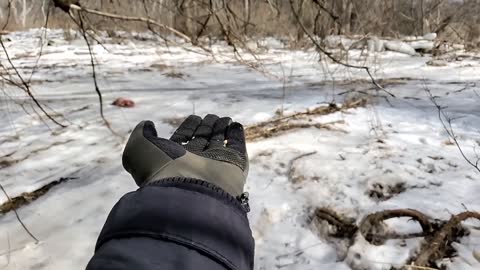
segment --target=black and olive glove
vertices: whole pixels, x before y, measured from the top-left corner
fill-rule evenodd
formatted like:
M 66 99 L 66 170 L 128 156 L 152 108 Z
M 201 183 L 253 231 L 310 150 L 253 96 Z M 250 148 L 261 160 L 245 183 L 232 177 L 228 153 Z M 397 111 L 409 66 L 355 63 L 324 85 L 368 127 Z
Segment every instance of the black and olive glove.
M 215 115 L 209 114 L 204 119 L 195 115 L 191 115 L 182 123 L 169 140 L 157 137 L 157 132 L 152 121 L 144 121 L 139 123 L 131 134 L 123 154 L 123 166 L 133 177 L 139 187 L 162 179 L 174 177 L 184 177 L 198 179 L 211 183 L 221 188 L 234 197 L 238 197 L 242 194 L 248 171 L 248 159 L 246 150 L 244 130 L 241 124 L 236 122 L 232 123 L 231 118 L 227 117 L 220 118 Z

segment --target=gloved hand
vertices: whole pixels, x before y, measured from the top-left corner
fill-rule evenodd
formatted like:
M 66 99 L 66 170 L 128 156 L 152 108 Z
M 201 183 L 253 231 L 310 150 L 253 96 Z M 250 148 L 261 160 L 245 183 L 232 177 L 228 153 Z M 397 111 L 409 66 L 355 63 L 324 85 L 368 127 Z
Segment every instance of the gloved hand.
M 195 178 L 214 184 L 235 197 L 239 197 L 242 193 L 248 172 L 248 159 L 246 150 L 244 130 L 240 123 L 232 123 L 231 118 L 227 117 L 220 118 L 215 115 L 209 114 L 203 119 L 195 115 L 191 115 L 182 123 L 169 140 L 157 137 L 157 132 L 152 121 L 141 121 L 133 131 L 128 141 L 123 154 L 123 166 L 133 177 L 139 187 L 165 178 L 178 177 Z

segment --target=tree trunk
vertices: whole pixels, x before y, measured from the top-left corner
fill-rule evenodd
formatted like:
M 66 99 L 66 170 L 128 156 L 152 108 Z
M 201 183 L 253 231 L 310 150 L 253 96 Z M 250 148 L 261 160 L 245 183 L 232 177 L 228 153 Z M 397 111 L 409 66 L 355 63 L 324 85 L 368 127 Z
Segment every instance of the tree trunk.
M 250 0 L 244 0 L 244 16 L 245 20 L 244 27 L 244 35 L 247 35 L 248 26 L 250 21 Z

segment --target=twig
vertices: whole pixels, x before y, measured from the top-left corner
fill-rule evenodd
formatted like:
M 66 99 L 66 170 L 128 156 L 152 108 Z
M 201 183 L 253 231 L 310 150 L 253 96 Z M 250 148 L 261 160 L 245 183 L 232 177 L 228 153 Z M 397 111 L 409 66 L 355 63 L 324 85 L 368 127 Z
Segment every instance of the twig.
M 341 106 L 337 106 L 336 104 L 330 104 L 327 106 L 323 106 L 302 112 L 294 113 L 294 114 L 270 120 L 253 125 L 246 128 L 246 136 L 248 140 L 253 140 L 259 138 L 265 138 L 270 137 L 272 132 L 276 132 L 288 130 L 293 128 L 310 127 L 325 128 L 328 124 L 342 123 L 340 122 L 334 122 L 322 124 L 318 124 L 315 127 L 315 124 L 303 123 L 287 123 L 291 120 L 296 120 L 304 118 L 310 115 L 325 115 L 354 108 L 365 106 L 367 101 L 364 99 L 359 99 L 352 102 L 345 103 Z
M 348 68 L 361 69 L 365 71 L 369 77 L 373 85 L 379 90 L 381 90 L 386 93 L 391 97 L 395 97 L 395 95 L 388 91 L 377 82 L 371 73 L 369 67 L 365 66 L 359 66 L 346 63 L 336 58 L 329 52 L 325 49 L 318 43 L 310 32 L 309 32 L 301 21 L 297 12 L 294 7 L 293 0 L 289 0 L 290 2 L 291 8 L 297 22 L 300 26 L 305 34 L 306 34 L 317 49 L 335 63 L 344 66 Z
M 14 215 L 15 213 L 16 218 L 23 228 L 28 234 L 31 238 L 35 240 L 35 243 L 38 243 L 39 241 L 30 231 L 23 222 L 21 218 L 20 218 L 16 209 L 13 209 Z M 9 202 L 11 202 L 11 199 L 6 191 L 3 186 L 3 185 L 0 184 L 0 188 L 6 197 Z
M 85 41 L 89 52 L 91 66 L 92 68 L 92 77 L 94 84 L 95 90 L 97 94 L 99 100 L 100 110 L 100 115 L 101 117 L 104 121 L 107 126 L 111 126 L 105 118 L 103 110 L 103 99 L 102 94 L 99 88 L 96 75 L 96 67 L 91 46 L 87 36 L 86 37 L 86 32 L 81 14 L 79 13 L 80 30 Z
M 110 13 L 100 11 L 86 8 L 73 4 L 72 5 L 71 3 L 70 8 L 74 10 L 81 11 L 92 14 L 104 17 L 129 21 L 133 21 L 142 22 L 154 25 L 164 29 L 180 37 L 186 41 L 190 43 L 191 43 L 191 39 L 188 36 L 181 32 L 173 28 L 166 25 L 160 23 L 154 20 L 148 18 L 138 17 L 127 16 Z
M 480 157 L 477 157 L 477 161 L 473 161 L 468 157 L 467 157 L 459 143 L 456 135 L 453 129 L 452 124 L 453 119 L 446 114 L 443 107 L 436 101 L 437 96 L 434 96 L 428 88 L 425 88 L 425 91 L 428 96 L 430 100 L 437 110 L 438 117 L 445 131 L 447 132 L 448 136 L 453 142 L 466 162 L 470 165 L 477 171 L 480 173 Z
M 283 122 L 280 124 L 272 127 L 268 127 L 256 130 L 248 129 L 247 130 L 246 140 L 254 140 L 262 138 L 268 138 L 276 135 L 281 134 L 289 130 L 298 129 L 312 128 L 313 127 L 319 129 L 331 129 L 331 125 L 338 124 L 342 124 L 346 123 L 342 120 L 334 121 L 326 123 L 314 123 L 316 124 L 308 123 L 293 123 Z
M 146 23 L 148 28 L 156 35 L 161 37 L 167 44 L 167 40 L 164 36 L 159 35 L 152 29 L 151 25 L 159 27 L 168 31 L 181 38 L 185 41 L 199 48 L 208 53 L 212 53 L 212 51 L 206 47 L 202 46 L 196 42 L 193 42 L 192 39 L 185 34 L 173 28 L 158 22 L 154 20 L 149 18 L 128 16 L 99 11 L 98 10 L 90 9 L 73 4 L 69 4 L 69 14 L 72 16 L 71 14 L 74 9 L 80 13 L 86 13 L 94 15 L 112 19 L 116 19 L 128 21 L 142 22 Z
M 480 98 L 480 94 L 474 89 L 473 92 L 474 92 L 476 96 Z
M 197 42 L 198 44 L 198 40 L 206 29 L 206 27 L 211 18 L 212 14 L 211 11 L 208 15 L 208 16 L 205 20 L 201 25 L 201 29 L 198 32 L 194 40 L 195 45 Z
M 446 95 L 448 95 L 452 93 L 460 93 L 469 89 L 472 87 L 476 87 L 476 83 L 474 82 L 469 82 L 467 83 L 466 83 L 464 87 L 460 89 L 452 91 L 453 92 L 446 92 L 445 96 Z M 474 90 L 475 92 L 475 89 L 471 89 Z
M 328 9 L 317 0 L 312 0 L 319 8 L 325 12 L 332 18 L 334 22 L 340 26 L 341 26 L 340 22 L 339 21 L 339 16 L 335 14 L 334 13 L 333 11 Z
M 317 153 L 317 151 L 311 151 L 313 152 L 303 153 L 295 157 L 289 162 L 287 174 L 288 180 L 293 183 L 297 182 L 296 181 L 296 179 L 293 179 L 295 168 L 294 166 L 296 161 L 297 161 L 305 157 L 307 157 L 313 155 Z
M 73 15 L 73 12 L 70 10 L 69 14 L 72 20 L 79 26 L 80 30 L 81 33 L 86 43 L 89 53 L 91 66 L 92 68 L 92 77 L 94 84 L 95 91 L 97 94 L 99 100 L 100 110 L 100 116 L 108 129 L 109 129 L 111 133 L 119 137 L 123 137 L 122 136 L 112 129 L 112 128 L 109 122 L 105 117 L 103 107 L 103 97 L 99 87 L 97 79 L 96 66 L 94 59 L 94 55 L 91 46 L 90 41 L 89 41 L 87 36 L 86 31 L 82 17 L 82 15 L 79 11 L 78 15 L 79 21 L 77 23 Z
M 275 17 L 281 16 L 280 15 L 281 13 L 278 7 L 272 4 L 272 0 L 265 0 L 269 5 L 271 10 L 275 13 Z
M 27 84 L 30 84 L 33 76 L 37 70 L 40 59 L 42 57 L 44 45 L 44 39 L 46 39 L 47 35 L 48 25 L 50 12 L 50 8 L 47 9 L 47 10 L 44 27 L 44 38 L 41 34 L 40 39 L 40 47 L 39 54 L 36 60 L 35 64 L 32 69 L 32 71 L 29 78 L 27 82 Z
M 8 0 L 7 9 L 8 10 L 7 17 L 5 23 L 2 27 L 2 30 L 5 30 L 9 23 L 10 18 L 11 16 L 11 12 L 12 0 Z
M 247 61 L 245 61 L 236 43 L 236 42 L 240 43 L 241 47 L 247 51 L 256 61 L 258 63 L 262 62 L 257 56 L 246 44 L 242 39 L 240 35 L 237 34 L 232 31 L 230 25 L 225 26 L 220 17 L 215 11 L 210 8 L 210 14 L 214 16 L 220 26 L 222 33 L 226 40 L 228 45 L 232 46 L 233 50 L 233 54 L 236 60 L 240 63 L 262 74 L 267 77 L 271 77 L 275 79 L 279 79 L 277 76 L 269 72 L 260 65 L 260 68 L 255 64 L 250 63 Z M 228 12 L 227 14 L 227 20 L 229 19 Z
M 14 85 L 26 92 L 29 97 L 33 100 L 36 105 L 44 114 L 49 119 L 57 125 L 63 128 L 67 127 L 66 125 L 62 124 L 52 117 L 44 108 L 32 93 L 28 83 L 24 80 L 22 76 L 11 60 L 11 59 L 4 44 L 1 35 L 0 37 L 0 44 L 6 56 L 8 62 L 15 72 L 15 73 L 20 80 L 21 81 L 21 85 L 14 83 Z

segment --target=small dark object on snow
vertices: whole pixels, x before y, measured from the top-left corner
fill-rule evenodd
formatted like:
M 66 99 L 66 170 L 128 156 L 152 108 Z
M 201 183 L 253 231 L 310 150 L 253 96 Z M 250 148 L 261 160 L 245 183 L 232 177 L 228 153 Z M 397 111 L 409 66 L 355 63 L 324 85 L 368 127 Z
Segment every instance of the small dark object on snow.
M 120 107 L 123 107 L 130 108 L 135 106 L 135 102 L 129 99 L 121 98 L 117 98 L 112 104 L 112 105 Z
M 69 13 L 70 9 L 70 5 L 75 4 L 73 5 L 81 6 L 80 4 L 80 0 L 53 0 L 55 7 L 58 7 L 64 11 L 64 12 Z

